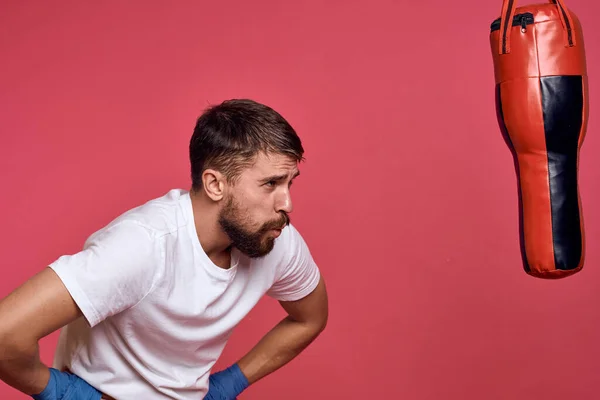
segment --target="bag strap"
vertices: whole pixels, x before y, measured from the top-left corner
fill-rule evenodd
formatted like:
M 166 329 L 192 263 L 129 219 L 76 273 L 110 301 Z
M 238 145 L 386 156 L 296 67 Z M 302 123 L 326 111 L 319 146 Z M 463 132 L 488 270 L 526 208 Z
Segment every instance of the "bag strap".
M 517 0 L 503 0 L 501 15 L 499 37 L 499 54 L 506 54 L 510 52 L 510 39 L 512 23 L 516 10 L 516 6 Z M 547 0 L 552 4 L 556 5 L 558 9 L 558 13 L 563 27 L 565 42 L 565 47 L 571 47 L 576 45 L 576 40 L 574 32 L 574 25 L 573 20 L 569 11 L 564 5 L 564 0 Z
M 560 18 L 563 25 L 563 30 L 565 42 L 565 47 L 574 47 L 576 44 L 575 25 L 573 19 L 569 10 L 564 4 L 564 0 L 551 0 L 551 2 L 557 5 L 559 13 Z

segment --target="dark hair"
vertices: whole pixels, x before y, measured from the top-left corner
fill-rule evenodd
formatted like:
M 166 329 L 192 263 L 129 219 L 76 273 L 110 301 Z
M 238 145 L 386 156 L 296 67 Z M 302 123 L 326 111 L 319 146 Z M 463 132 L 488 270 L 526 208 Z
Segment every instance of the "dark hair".
M 189 147 L 189 154 L 191 166 L 192 190 L 199 190 L 202 186 L 202 174 L 205 169 L 212 168 L 222 172 L 228 181 L 234 181 L 243 168 L 252 164 L 259 152 L 282 154 L 290 156 L 298 161 L 302 161 L 304 152 L 300 138 L 290 124 L 276 111 L 265 105 L 249 99 L 232 99 L 207 108 L 197 120 Z

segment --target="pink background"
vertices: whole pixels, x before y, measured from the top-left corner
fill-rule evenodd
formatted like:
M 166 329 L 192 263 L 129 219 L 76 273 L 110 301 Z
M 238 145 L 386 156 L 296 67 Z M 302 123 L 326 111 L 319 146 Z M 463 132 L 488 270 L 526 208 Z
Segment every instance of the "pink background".
M 464 400 L 597 399 L 600 395 L 600 258 L 597 245 L 600 239 L 600 138 L 598 114 L 600 45 L 599 4 L 588 0 L 569 0 L 566 5 L 578 15 L 584 27 L 591 95 L 589 131 L 581 153 L 580 180 L 588 247 L 584 271 L 566 280 L 548 281 L 528 277 L 522 269 L 519 255 L 516 181 L 511 155 L 500 134 L 495 115 L 493 69 L 488 39 L 490 22 L 500 15 L 501 0 L 483 1 L 218 1 L 4 1 L 0 7 L 0 188 L 1 298 L 60 255 L 78 251 L 87 236 L 122 212 L 174 187 L 189 188 L 187 146 L 196 118 L 206 105 L 233 97 L 250 97 L 276 107 L 298 130 L 308 152 L 295 192 L 293 220 L 306 238 L 327 279 L 331 304 L 331 320 L 325 333 L 295 361 L 246 391 L 242 399 L 345 399 Z M 276 303 L 266 298 L 237 329 L 218 366 L 226 366 L 247 351 L 283 314 Z M 42 341 L 42 359 L 50 363 L 57 337 L 55 333 Z M 0 383 L 1 400 L 29 398 Z

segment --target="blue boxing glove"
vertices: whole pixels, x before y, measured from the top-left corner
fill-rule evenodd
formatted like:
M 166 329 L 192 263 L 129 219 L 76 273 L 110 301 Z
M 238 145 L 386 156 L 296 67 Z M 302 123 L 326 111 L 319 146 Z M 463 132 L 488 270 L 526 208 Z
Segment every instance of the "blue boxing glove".
M 84 380 L 76 375 L 68 372 L 61 372 L 54 368 L 50 368 L 50 378 L 46 387 L 41 393 L 30 396 L 36 400 L 100 400 L 103 394 L 90 385 Z
M 224 370 L 211 375 L 209 378 L 209 391 L 203 400 L 236 400 L 237 396 L 243 392 L 249 385 L 249 383 L 246 377 L 242 372 L 238 365 L 235 364 Z

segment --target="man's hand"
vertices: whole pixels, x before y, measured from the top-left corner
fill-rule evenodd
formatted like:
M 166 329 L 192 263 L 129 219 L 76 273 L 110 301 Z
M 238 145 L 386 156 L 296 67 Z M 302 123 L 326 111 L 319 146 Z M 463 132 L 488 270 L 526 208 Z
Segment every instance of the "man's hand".
M 224 370 L 211 375 L 209 379 L 209 391 L 203 400 L 235 400 L 239 394 L 248 387 L 249 383 L 247 379 L 241 371 L 238 365 L 235 364 Z
M 39 394 L 31 395 L 34 400 L 100 400 L 102 396 L 100 392 L 78 376 L 68 372 L 62 372 L 50 367 L 50 379 L 45 389 Z

